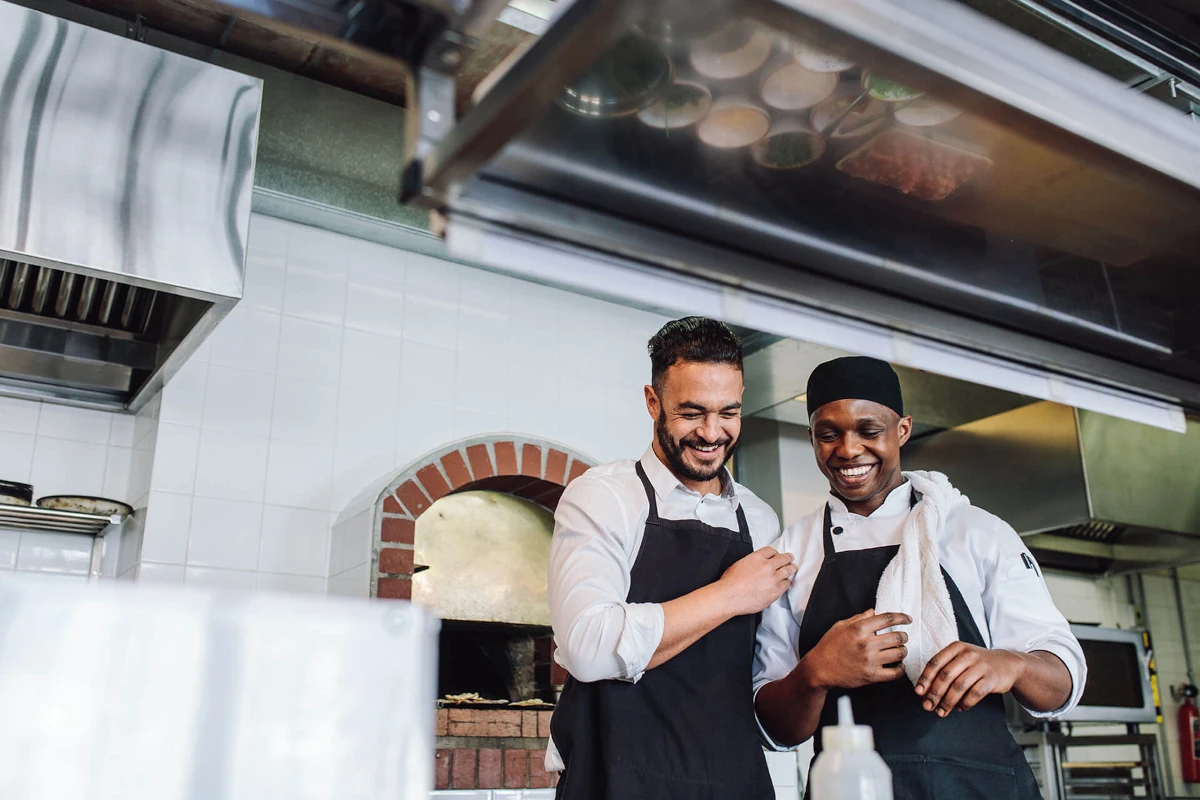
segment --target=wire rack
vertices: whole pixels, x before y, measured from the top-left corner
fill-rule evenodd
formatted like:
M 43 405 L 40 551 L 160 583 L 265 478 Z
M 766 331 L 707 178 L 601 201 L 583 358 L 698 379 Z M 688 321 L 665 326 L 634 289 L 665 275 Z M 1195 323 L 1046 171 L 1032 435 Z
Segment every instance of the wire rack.
M 108 516 L 13 505 L 0 504 L 0 527 L 15 529 L 78 534 L 95 537 L 103 533 L 109 525 L 120 524 L 124 518 L 119 515 Z

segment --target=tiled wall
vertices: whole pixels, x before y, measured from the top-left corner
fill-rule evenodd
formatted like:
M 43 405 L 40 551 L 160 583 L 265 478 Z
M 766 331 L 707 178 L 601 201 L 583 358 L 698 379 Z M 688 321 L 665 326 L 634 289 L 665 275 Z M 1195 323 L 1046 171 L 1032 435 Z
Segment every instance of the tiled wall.
M 471 435 L 511 431 L 561 441 L 598 460 L 641 455 L 652 433 L 641 392 L 649 374 L 646 341 L 664 318 L 413 253 L 257 215 L 252 220 L 245 297 L 164 391 L 139 570 L 139 580 L 311 592 L 325 591 L 327 561 L 336 593 L 347 571 L 362 568 L 357 554 L 348 561 L 336 546 L 330 558 L 330 529 L 338 513 L 363 489 L 438 446 Z
M 59 494 L 104 496 L 136 504 L 139 498 L 132 496 L 130 488 L 135 438 L 135 418 L 129 415 L 69 407 L 0 396 L 0 479 L 32 483 L 36 497 Z M 0 528 L 0 574 L 17 572 L 62 579 L 86 580 L 90 566 L 92 540 L 78 535 L 7 530 Z M 115 573 L 120 531 L 111 532 L 106 543 L 106 572 Z
M 1177 720 L 1179 704 L 1172 698 L 1170 688 L 1187 682 L 1186 664 L 1173 583 L 1169 577 L 1162 575 L 1145 575 L 1144 580 L 1147 622 L 1152 633 L 1161 692 L 1164 721 L 1163 731 L 1167 743 L 1164 748 L 1167 753 L 1176 796 L 1200 796 L 1200 784 L 1186 784 L 1182 782 L 1178 759 L 1179 747 Z M 1200 667 L 1200 581 L 1182 580 L 1180 584 L 1187 629 L 1187 636 L 1193 661 Z

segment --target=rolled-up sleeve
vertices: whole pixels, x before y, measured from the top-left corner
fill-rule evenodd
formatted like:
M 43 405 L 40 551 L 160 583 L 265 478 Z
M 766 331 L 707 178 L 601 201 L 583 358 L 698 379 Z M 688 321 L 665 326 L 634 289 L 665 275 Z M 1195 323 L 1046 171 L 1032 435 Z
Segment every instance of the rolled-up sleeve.
M 621 497 L 604 483 L 585 474 L 571 483 L 558 503 L 550 555 L 547 596 L 557 648 L 555 658 L 575 679 L 584 682 L 614 679 L 636 682 L 641 678 L 661 641 L 664 627 L 663 609 L 658 603 L 626 603 L 630 582 L 630 546 L 636 535 L 628 522 L 633 513 L 624 507 Z
M 753 690 L 756 703 L 759 690 L 768 683 L 785 678 L 798 665 L 798 646 L 799 626 L 792 609 L 789 590 L 763 611 L 756 639 L 753 678 Z M 780 745 L 766 732 L 757 716 L 756 708 L 756 719 L 763 744 L 774 750 L 783 751 L 797 749 Z M 771 546 L 781 552 L 785 552 L 782 541 L 774 541 Z
M 990 548 L 984 559 L 985 565 L 983 603 L 994 648 L 1027 653 L 1045 651 L 1057 656 L 1068 669 L 1072 682 L 1071 693 L 1063 707 L 1047 712 L 1026 709 L 1033 717 L 1049 719 L 1065 714 L 1075 708 L 1081 697 L 1086 683 L 1087 667 L 1083 652 L 1066 619 L 1057 608 L 1044 581 L 1040 567 L 1015 531 L 997 518 L 990 532 Z

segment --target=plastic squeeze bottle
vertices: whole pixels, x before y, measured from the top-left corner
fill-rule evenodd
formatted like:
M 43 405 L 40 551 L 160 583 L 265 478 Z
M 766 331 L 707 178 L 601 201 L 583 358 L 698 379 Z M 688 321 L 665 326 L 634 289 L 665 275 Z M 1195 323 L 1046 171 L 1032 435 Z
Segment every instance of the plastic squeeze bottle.
M 811 800 L 893 800 L 891 771 L 874 748 L 872 729 L 868 725 L 855 725 L 849 696 L 843 696 L 838 699 L 838 725 L 826 726 L 822 731 L 823 750 L 814 763 L 811 773 Z

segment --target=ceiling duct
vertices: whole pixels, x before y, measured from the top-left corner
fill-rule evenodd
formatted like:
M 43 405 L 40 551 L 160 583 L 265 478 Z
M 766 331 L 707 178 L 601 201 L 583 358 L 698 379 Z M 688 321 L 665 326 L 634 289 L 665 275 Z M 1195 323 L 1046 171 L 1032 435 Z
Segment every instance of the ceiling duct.
M 0 392 L 101 407 L 136 409 L 157 391 L 241 297 L 261 96 L 260 80 L 0 1 L 0 209 Z
M 904 451 L 905 468 L 944 471 L 974 504 L 996 514 L 1014 527 L 1045 567 L 1097 574 L 1121 574 L 1200 563 L 1200 498 L 1194 490 L 1195 464 L 1200 462 L 1200 423 L 1190 419 L 1181 434 L 1047 402 L 1038 402 L 947 430 L 911 443 Z

